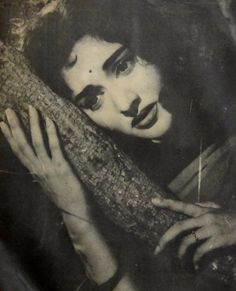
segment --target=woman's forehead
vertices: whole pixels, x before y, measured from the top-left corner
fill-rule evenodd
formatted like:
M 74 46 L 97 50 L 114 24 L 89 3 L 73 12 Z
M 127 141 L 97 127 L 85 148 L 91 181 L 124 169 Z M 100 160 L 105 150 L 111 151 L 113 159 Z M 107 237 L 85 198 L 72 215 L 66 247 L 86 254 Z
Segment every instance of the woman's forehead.
M 100 39 L 88 36 L 83 37 L 83 38 L 76 42 L 72 50 L 70 57 L 71 59 L 77 57 L 77 65 L 84 68 L 88 67 L 89 70 L 93 68 L 94 67 L 103 65 L 106 60 L 119 48 L 123 45 L 116 43 L 110 43 Z
M 118 50 L 123 48 L 122 44 L 115 43 L 111 43 L 92 37 L 86 36 L 75 43 L 73 48 L 69 57 L 68 64 L 63 67 L 61 72 L 63 78 L 67 84 L 74 94 L 78 94 L 82 89 L 91 83 L 96 83 L 105 77 L 103 73 L 104 69 L 104 65 L 114 54 Z

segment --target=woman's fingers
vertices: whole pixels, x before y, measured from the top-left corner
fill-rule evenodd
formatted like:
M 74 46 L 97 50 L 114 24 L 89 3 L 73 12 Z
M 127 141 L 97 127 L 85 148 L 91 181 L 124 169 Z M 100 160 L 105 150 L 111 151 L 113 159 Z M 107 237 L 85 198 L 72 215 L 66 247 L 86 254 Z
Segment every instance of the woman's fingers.
M 193 204 L 185 203 L 185 202 L 168 199 L 157 198 L 153 198 L 155 199 L 152 199 L 152 202 L 155 206 L 167 208 L 176 212 L 179 212 L 187 215 L 190 216 L 196 217 L 201 215 L 209 211 L 209 209 L 206 209 L 200 206 Z
M 14 140 L 12 136 L 12 134 L 8 126 L 5 122 L 0 122 L 0 126 L 3 134 L 4 134 L 4 136 L 7 140 L 10 145 L 10 146 L 14 147 L 16 146 Z
M 214 231 L 212 228 L 206 227 L 207 228 L 202 228 L 195 231 L 194 231 L 183 239 L 180 245 L 178 253 L 178 257 L 181 258 L 184 256 L 188 248 L 192 245 L 200 241 L 208 238 L 212 235 Z
M 14 152 L 25 166 L 30 170 L 35 169 L 40 169 L 40 171 L 45 168 L 45 163 L 50 160 L 48 155 L 40 125 L 40 120 L 38 112 L 33 106 L 29 106 L 29 113 L 31 136 L 34 149 L 35 149 L 35 154 L 33 149 L 27 140 L 24 132 L 22 128 L 19 120 L 16 114 L 13 110 L 9 109 L 6 110 L 6 114 L 9 126 L 3 122 L 1 124 L 2 131 L 7 140 L 11 147 Z M 58 137 L 56 127 L 53 121 L 46 117 L 46 129 L 48 137 L 49 147 L 52 155 L 52 159 L 60 165 L 67 165 L 67 163 L 63 156 Z
M 14 139 L 13 138 L 10 130 L 7 124 L 3 122 L 0 123 L 1 130 L 3 134 L 10 146 L 13 152 L 20 160 L 25 167 L 29 168 L 31 163 L 30 162 L 28 158 L 23 155 L 22 151 L 19 150 L 17 144 L 16 144 Z
M 158 245 L 155 250 L 154 253 L 156 255 L 164 249 L 168 243 L 178 236 L 181 233 L 192 229 L 201 227 L 204 223 L 204 221 L 203 217 L 198 217 L 200 218 L 194 218 L 178 222 L 167 230 L 168 231 L 164 234 L 160 240 Z
M 54 123 L 51 119 L 47 118 L 45 119 L 46 123 L 46 129 L 48 137 L 50 151 L 53 159 L 57 161 L 63 159 L 64 160 L 63 154 L 61 149 L 59 139 L 57 133 L 56 127 Z
M 40 125 L 40 120 L 38 112 L 34 107 L 30 106 L 29 107 L 30 123 L 32 140 L 35 151 L 38 157 L 44 160 L 48 158 L 48 154 L 47 151 L 43 137 L 42 132 Z M 52 120 L 46 117 L 45 119 L 46 123 L 46 130 L 48 138 L 49 146 L 50 151 L 53 159 L 57 161 L 61 159 L 63 156 L 60 146 L 55 124 Z
M 48 158 L 47 149 L 46 151 L 45 144 L 43 138 L 42 131 L 40 125 L 40 120 L 38 112 L 33 106 L 29 105 L 29 109 L 30 125 L 31 135 L 33 146 L 35 150 L 37 157 L 42 159 Z
M 24 165 L 27 163 L 27 167 L 29 167 L 31 162 L 35 159 L 35 156 L 33 151 L 31 147 L 28 143 L 25 135 L 22 129 L 21 125 L 17 116 L 13 110 L 9 109 L 8 108 L 5 112 L 8 120 L 9 128 L 5 123 L 5 128 L 3 125 L 3 127 L 5 131 L 5 136 L 15 154 L 16 154 Z
M 1 130 L 3 134 L 10 146 L 14 153 L 17 152 L 17 146 L 14 139 L 13 138 L 12 134 L 9 127 L 8 126 L 5 122 L 1 122 L 0 124 Z
M 196 205 L 207 208 L 220 209 L 221 207 L 221 206 L 213 202 L 209 201 L 205 202 L 200 202 L 196 203 Z

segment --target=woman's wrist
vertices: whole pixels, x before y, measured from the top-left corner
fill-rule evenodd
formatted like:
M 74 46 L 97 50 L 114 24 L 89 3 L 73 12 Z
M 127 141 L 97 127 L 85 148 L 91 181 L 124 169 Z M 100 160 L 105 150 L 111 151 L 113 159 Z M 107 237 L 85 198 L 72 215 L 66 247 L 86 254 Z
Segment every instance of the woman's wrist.
M 119 267 L 116 271 L 113 276 L 108 279 L 108 280 L 103 283 L 96 286 L 96 290 L 99 291 L 110 291 L 115 289 L 119 283 L 124 275 L 124 273 L 125 273 L 123 269 Z

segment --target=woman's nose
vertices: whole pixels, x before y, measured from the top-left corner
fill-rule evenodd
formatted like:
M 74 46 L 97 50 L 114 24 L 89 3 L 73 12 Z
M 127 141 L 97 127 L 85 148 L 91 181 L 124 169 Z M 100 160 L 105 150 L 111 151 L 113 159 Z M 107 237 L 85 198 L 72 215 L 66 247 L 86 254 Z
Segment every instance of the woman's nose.
M 140 103 L 141 103 L 141 98 L 138 96 L 136 96 L 134 100 L 130 103 L 129 108 L 127 110 L 121 111 L 122 114 L 127 117 L 133 117 L 137 116 L 138 111 Z

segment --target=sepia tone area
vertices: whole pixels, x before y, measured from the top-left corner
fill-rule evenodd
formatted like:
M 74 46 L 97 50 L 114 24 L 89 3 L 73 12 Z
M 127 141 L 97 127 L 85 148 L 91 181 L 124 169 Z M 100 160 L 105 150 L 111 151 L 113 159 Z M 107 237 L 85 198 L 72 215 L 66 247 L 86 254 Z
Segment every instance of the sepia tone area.
M 10 106 L 20 114 L 26 127 L 28 122 L 27 113 L 27 103 L 37 107 L 43 115 L 48 116 L 58 123 L 67 157 L 95 200 L 94 204 L 99 206 L 94 215 L 100 223 L 102 232 L 112 233 L 108 239 L 118 256 L 121 248 L 123 253 L 120 259 L 129 268 L 141 274 L 140 281 L 148 280 L 149 276 L 144 266 L 153 260 L 151 253 L 161 235 L 175 222 L 184 218 L 184 216 L 164 209 L 156 210 L 148 199 L 153 195 L 171 196 L 148 179 L 125 154 L 117 148 L 113 141 L 97 128 L 77 109 L 68 102 L 60 99 L 34 75 L 26 60 L 21 54 L 24 50 L 28 35 L 38 27 L 45 16 L 56 10 L 64 12 L 64 1 L 41 1 L 1 2 L 1 64 L 1 92 L 0 110 L 1 118 L 4 119 L 4 110 Z M 44 194 L 36 178 L 34 180 L 12 154 L 5 141 L 1 139 L 0 158 L 1 182 L 1 251 L 3 259 L 0 268 L 2 273 L 0 281 L 3 290 L 25 290 L 25 285 L 30 290 L 90 290 L 92 286 L 87 279 L 83 265 L 73 248 L 59 211 Z M 160 286 L 155 290 L 168 290 L 167 281 L 171 278 L 176 289 L 170 290 L 188 290 L 185 285 L 197 276 L 200 283 L 206 282 L 203 290 L 207 289 L 216 278 L 223 286 L 226 282 L 234 285 L 236 260 L 231 254 L 222 253 L 219 260 L 209 258 L 206 264 L 205 271 L 198 274 L 194 273 L 191 266 L 181 268 L 178 262 L 170 262 L 173 251 L 171 247 L 162 256 L 163 270 L 153 261 L 148 268 L 156 268 L 160 276 Z M 230 1 L 212 1 L 212 16 L 218 19 L 219 28 L 233 41 L 236 39 L 235 26 L 235 1 Z M 126 253 L 130 253 L 133 248 L 137 249 L 131 257 L 140 252 L 140 256 L 127 262 Z M 149 0 L 152 5 L 159 5 L 165 10 L 165 1 Z M 80 120 L 80 126 L 74 127 L 75 121 Z M 20 89 L 20 84 L 26 85 Z M 121 173 L 116 178 L 115 173 Z M 124 198 L 119 198 L 123 192 Z M 144 248 L 147 243 L 149 248 Z M 114 227 L 113 223 L 119 226 Z

